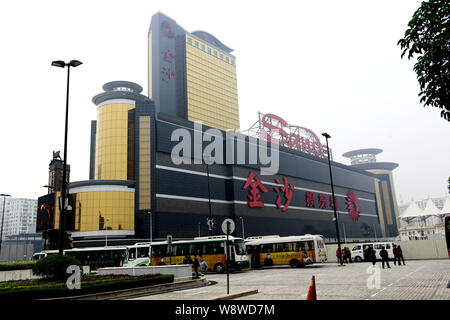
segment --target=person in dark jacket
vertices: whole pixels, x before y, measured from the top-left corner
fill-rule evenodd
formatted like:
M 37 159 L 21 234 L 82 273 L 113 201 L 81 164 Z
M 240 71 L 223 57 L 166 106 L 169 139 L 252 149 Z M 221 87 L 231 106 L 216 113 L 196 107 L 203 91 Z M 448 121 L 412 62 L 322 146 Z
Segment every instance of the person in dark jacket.
M 352 260 L 351 255 L 351 250 L 347 247 L 344 248 L 345 252 L 348 262 L 350 262 L 351 264 Z
M 386 262 L 387 268 L 391 268 L 390 267 L 388 259 L 388 253 L 384 246 L 383 246 L 380 252 L 380 254 L 382 261 L 382 267 L 384 270 L 384 266 Z
M 398 257 L 398 250 L 396 245 L 394 243 L 393 247 L 394 263 L 394 265 L 396 265 Z M 400 266 L 400 263 L 399 264 Z
M 406 265 L 403 257 L 402 250 L 400 246 L 400 244 L 397 248 L 398 259 L 398 263 L 400 266 L 400 258 L 403 262 L 403 265 Z
M 368 254 L 369 258 L 373 265 L 374 267 L 376 263 L 376 253 L 374 249 L 369 247 L 368 252 L 369 252 Z
M 194 256 L 193 267 L 195 274 L 195 276 L 193 277 L 198 278 L 199 276 L 198 270 L 200 265 L 198 258 L 196 257 L 198 256 Z

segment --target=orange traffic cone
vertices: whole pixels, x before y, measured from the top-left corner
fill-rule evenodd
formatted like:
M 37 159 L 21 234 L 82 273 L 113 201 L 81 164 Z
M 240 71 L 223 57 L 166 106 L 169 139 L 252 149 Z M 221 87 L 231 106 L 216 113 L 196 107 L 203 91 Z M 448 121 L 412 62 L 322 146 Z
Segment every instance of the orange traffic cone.
M 312 280 L 307 297 L 307 300 L 317 300 L 316 292 L 315 281 L 315 276 L 312 276 Z

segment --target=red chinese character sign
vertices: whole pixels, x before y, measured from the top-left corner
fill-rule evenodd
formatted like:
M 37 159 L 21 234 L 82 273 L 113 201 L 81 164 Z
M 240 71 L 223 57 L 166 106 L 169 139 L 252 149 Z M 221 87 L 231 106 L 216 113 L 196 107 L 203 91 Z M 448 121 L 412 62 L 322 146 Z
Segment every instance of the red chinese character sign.
M 264 207 L 264 203 L 261 201 L 259 201 L 260 197 L 261 197 L 260 192 L 267 192 L 268 190 L 262 183 L 260 180 L 253 171 L 250 171 L 249 175 L 246 181 L 246 182 L 242 188 L 244 190 L 250 187 L 250 189 L 248 192 L 248 199 L 251 201 L 248 201 L 248 206 L 253 208 L 254 207 Z
M 358 199 L 356 195 L 353 191 L 354 190 L 349 190 L 347 194 L 347 199 L 346 197 L 347 202 L 347 206 L 348 212 L 352 220 L 356 222 L 359 219 L 360 215 L 360 208 Z
M 171 52 L 169 48 L 166 48 L 162 53 L 164 57 L 164 60 L 170 63 L 172 63 L 174 58 L 175 58 L 175 55 Z
M 281 194 L 282 192 L 286 200 L 284 205 L 282 211 L 286 211 L 291 202 L 293 195 L 294 186 L 293 185 L 288 183 L 288 178 L 284 177 L 283 176 L 284 186 L 274 188 L 275 191 L 278 195 L 276 202 L 277 208 L 281 208 Z M 280 180 L 279 179 L 275 179 L 276 182 L 280 184 Z
M 169 38 L 173 38 L 175 34 L 173 27 L 168 21 L 163 21 L 162 25 L 161 26 L 163 33 Z

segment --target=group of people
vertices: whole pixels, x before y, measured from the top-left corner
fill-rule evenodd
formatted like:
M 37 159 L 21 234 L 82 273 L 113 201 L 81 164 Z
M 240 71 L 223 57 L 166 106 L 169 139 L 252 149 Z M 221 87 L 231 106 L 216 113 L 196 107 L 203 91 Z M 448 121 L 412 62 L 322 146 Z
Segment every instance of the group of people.
M 351 252 L 349 248 L 347 247 L 343 247 L 345 248 L 341 249 L 341 253 L 339 255 L 339 249 L 336 250 L 336 254 L 338 261 L 342 261 L 342 263 L 351 263 L 353 262 L 351 256 Z
M 403 265 L 406 265 L 404 259 L 402 251 L 400 245 L 393 245 L 394 265 L 398 262 L 399 267 L 403 261 Z M 366 246 L 364 249 L 364 256 L 365 260 L 371 261 L 374 266 L 375 266 L 376 262 L 376 253 L 374 249 L 370 246 Z M 382 248 L 379 253 L 382 261 L 382 268 L 384 269 L 386 263 L 387 268 L 390 268 L 389 261 L 389 256 L 388 252 L 385 247 L 386 246 L 382 246 Z
M 194 255 L 194 259 L 193 261 L 190 255 L 186 255 L 183 261 L 183 264 L 192 264 L 192 266 L 194 270 L 194 275 L 193 273 L 194 278 L 198 278 L 200 274 L 199 272 L 199 268 L 202 273 L 208 269 L 208 265 L 207 263 L 199 254 L 198 258 L 197 255 Z

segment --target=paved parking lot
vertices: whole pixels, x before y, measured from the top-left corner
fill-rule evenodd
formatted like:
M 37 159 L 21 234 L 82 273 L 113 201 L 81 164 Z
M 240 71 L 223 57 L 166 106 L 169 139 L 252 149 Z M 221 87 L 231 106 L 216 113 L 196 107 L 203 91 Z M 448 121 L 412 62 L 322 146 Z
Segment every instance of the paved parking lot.
M 311 265 L 304 268 L 276 267 L 236 272 L 229 274 L 230 294 L 256 289 L 259 293 L 238 298 L 235 300 L 305 300 L 311 283 L 312 276 L 315 276 L 317 299 L 323 300 L 450 300 L 450 289 L 447 288 L 447 284 L 450 279 L 450 260 L 417 260 L 413 261 L 406 261 L 406 266 L 394 266 L 392 261 L 390 269 L 381 269 L 381 262 L 377 262 L 375 271 L 370 263 L 351 263 L 341 267 L 333 263 Z M 227 294 L 227 274 L 207 274 L 206 278 L 215 284 L 203 287 L 137 298 L 134 300 L 208 300 L 215 297 Z

